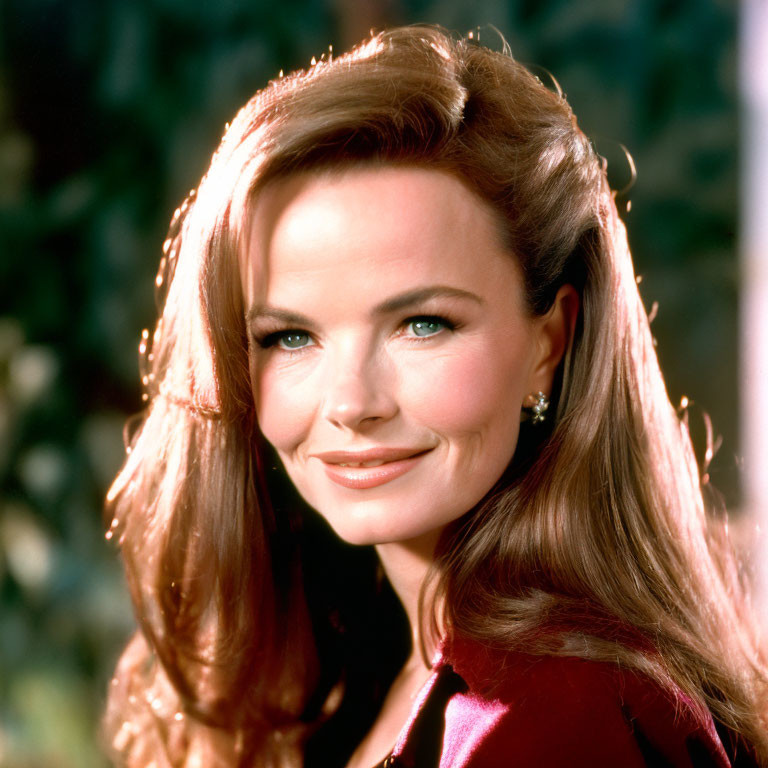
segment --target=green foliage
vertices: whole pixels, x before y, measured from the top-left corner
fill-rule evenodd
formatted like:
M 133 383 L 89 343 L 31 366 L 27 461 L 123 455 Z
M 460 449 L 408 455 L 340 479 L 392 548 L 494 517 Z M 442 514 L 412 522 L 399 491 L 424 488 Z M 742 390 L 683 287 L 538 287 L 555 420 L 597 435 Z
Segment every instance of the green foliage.
M 371 3 L 292 0 L 276 3 L 229 0 L 207 3 L 178 0 L 7 0 L 0 8 L 0 495 L 0 764 L 13 768 L 102 766 L 96 732 L 108 678 L 132 622 L 114 550 L 104 542 L 101 509 L 104 493 L 122 458 L 122 422 L 140 407 L 136 354 L 140 331 L 154 322 L 153 278 L 168 220 L 187 190 L 196 185 L 227 120 L 253 91 L 279 72 L 307 64 L 332 44 L 339 51 L 374 23 L 432 21 L 461 32 L 490 23 L 507 36 L 516 57 L 558 77 L 586 131 L 606 158 L 616 187 L 625 187 L 630 176 L 621 143 L 629 147 L 640 172 L 626 219 L 646 299 L 661 305 L 654 327 L 672 396 L 688 395 L 706 407 L 725 440 L 713 479 L 735 500 L 735 413 L 724 404 L 735 402 L 737 269 L 734 242 L 736 215 L 735 8 L 727 2 L 689 0 L 592 0 L 574 3 L 563 0 L 417 0 Z M 501 46 L 495 30 L 482 26 L 481 41 Z

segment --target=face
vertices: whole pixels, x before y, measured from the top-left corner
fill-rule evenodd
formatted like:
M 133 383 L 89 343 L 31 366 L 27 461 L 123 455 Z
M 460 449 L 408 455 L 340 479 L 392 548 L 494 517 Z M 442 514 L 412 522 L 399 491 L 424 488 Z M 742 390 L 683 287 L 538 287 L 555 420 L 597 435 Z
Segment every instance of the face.
M 348 543 L 381 544 L 432 535 L 473 507 L 496 483 L 514 454 L 524 396 L 540 389 L 548 393 L 555 363 L 547 318 L 531 318 L 525 309 L 520 272 L 513 256 L 503 248 L 491 210 L 456 178 L 442 172 L 410 167 L 379 167 L 294 177 L 271 185 L 258 197 L 247 251 L 241 263 L 248 314 L 252 380 L 259 424 L 300 493 Z

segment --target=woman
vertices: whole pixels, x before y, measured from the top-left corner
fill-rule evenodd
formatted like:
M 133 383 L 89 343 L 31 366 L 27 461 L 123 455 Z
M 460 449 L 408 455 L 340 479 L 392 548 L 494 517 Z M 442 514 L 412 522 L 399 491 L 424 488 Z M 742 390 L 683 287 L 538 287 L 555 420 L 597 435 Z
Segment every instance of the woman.
M 705 517 L 702 487 L 687 431 L 667 399 L 626 244 L 602 166 L 561 95 L 552 93 L 510 57 L 425 27 L 378 34 L 349 54 L 270 84 L 245 106 L 228 129 L 196 194 L 176 212 L 158 278 L 161 314 L 154 336 L 142 339 L 148 407 L 107 500 L 141 628 L 121 658 L 110 695 L 106 724 L 116 761 L 127 766 L 402 765 L 750 765 L 767 760 L 765 663 L 721 524 Z

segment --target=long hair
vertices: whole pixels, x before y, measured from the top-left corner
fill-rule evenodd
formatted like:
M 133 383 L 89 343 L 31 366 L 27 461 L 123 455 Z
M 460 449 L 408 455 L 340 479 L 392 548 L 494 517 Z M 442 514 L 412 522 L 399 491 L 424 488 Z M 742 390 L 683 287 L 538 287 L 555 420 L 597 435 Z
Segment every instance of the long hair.
M 446 630 L 504 648 L 612 661 L 647 675 L 688 699 L 765 759 L 766 665 L 753 631 L 743 580 L 719 520 L 706 512 L 700 476 L 686 427 L 668 400 L 604 165 L 578 127 L 568 104 L 511 57 L 425 26 L 379 33 L 349 53 L 272 82 L 252 98 L 234 119 L 196 193 L 175 213 L 158 275 L 160 316 L 155 331 L 142 339 L 147 407 L 128 439 L 129 454 L 108 495 L 109 535 L 119 540 L 139 629 L 122 656 L 112 684 L 105 723 L 115 761 L 125 766 L 307 765 L 333 743 L 339 762 L 348 756 L 371 722 L 406 647 L 402 617 L 369 552 L 340 545 L 294 498 L 256 424 L 238 263 L 255 198 L 266 183 L 292 174 L 356 164 L 406 164 L 439 169 L 456 176 L 496 210 L 505 244 L 521 266 L 529 312 L 546 313 L 559 287 L 570 282 L 581 294 L 577 330 L 558 374 L 547 431 L 522 430 L 513 464 L 482 503 L 444 531 L 431 573 Z M 382 664 L 365 663 L 382 631 L 373 631 L 381 607 L 398 642 L 380 644 Z

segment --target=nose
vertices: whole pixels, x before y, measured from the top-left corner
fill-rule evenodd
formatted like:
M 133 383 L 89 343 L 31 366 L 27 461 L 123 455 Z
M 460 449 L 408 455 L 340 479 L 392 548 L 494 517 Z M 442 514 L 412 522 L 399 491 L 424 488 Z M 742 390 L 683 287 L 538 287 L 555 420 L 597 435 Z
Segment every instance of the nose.
M 333 356 L 329 361 L 329 368 L 325 377 L 325 390 L 322 402 L 322 417 L 339 429 L 358 429 L 366 425 L 391 419 L 398 411 L 397 401 L 391 385 L 391 379 L 385 362 L 355 350 L 350 350 L 346 353 Z

